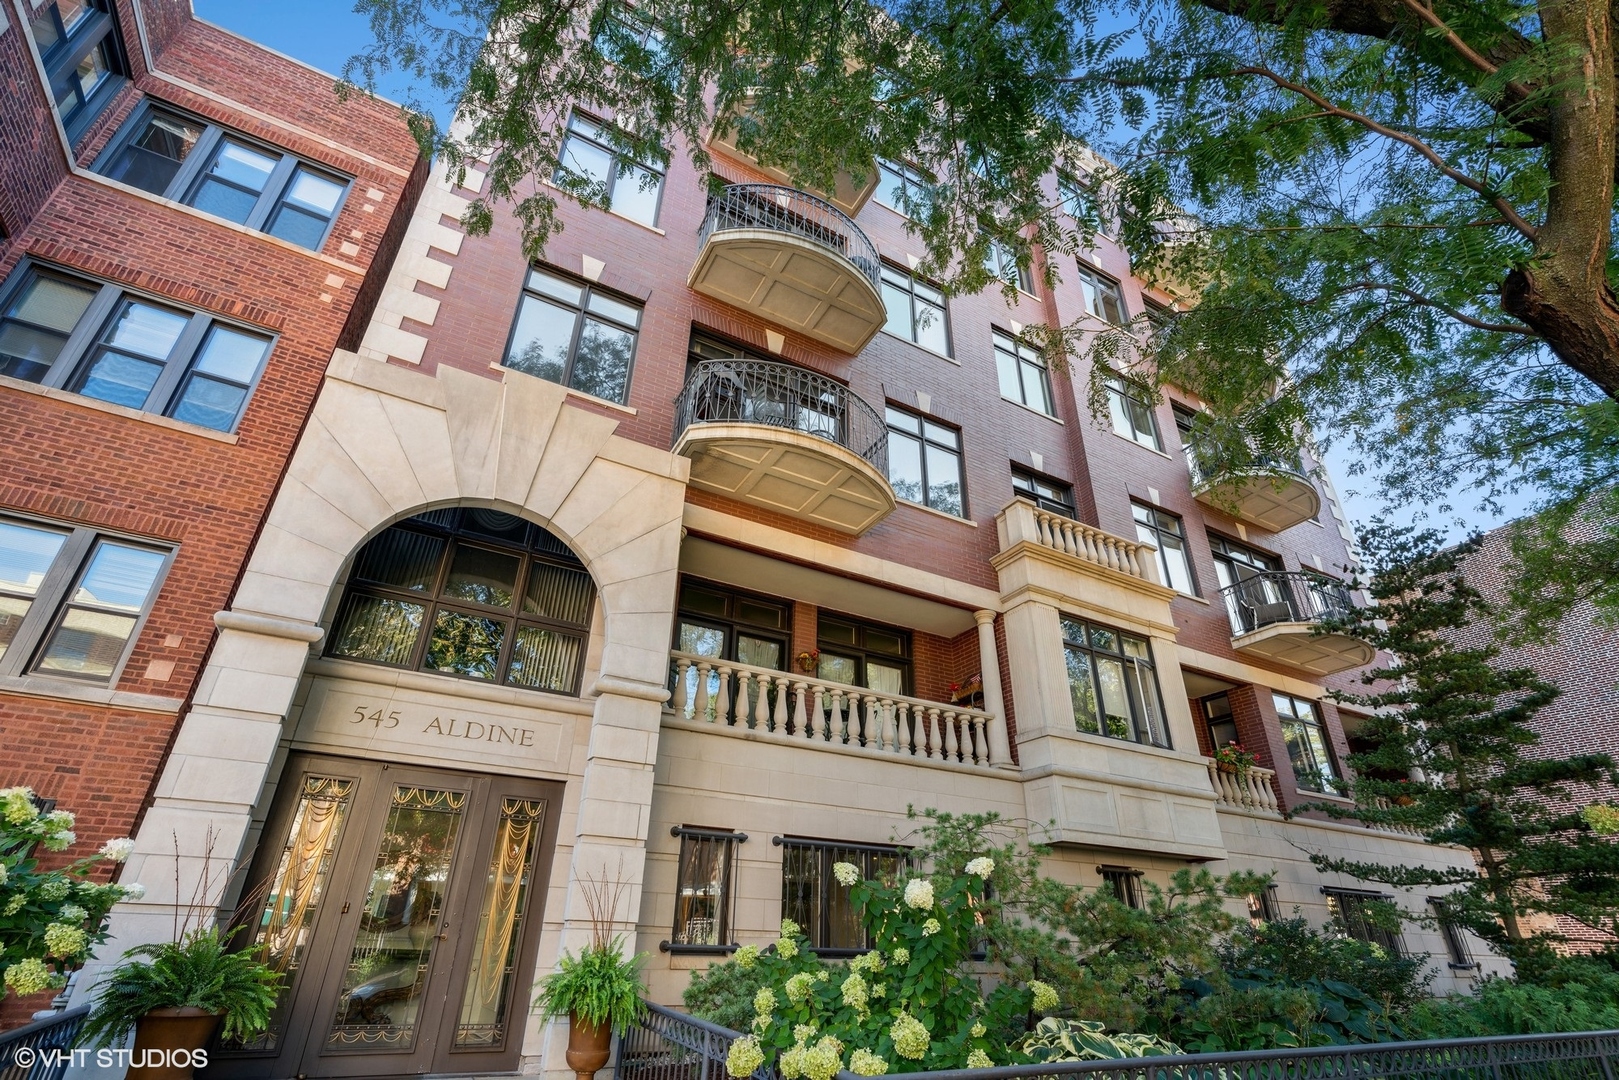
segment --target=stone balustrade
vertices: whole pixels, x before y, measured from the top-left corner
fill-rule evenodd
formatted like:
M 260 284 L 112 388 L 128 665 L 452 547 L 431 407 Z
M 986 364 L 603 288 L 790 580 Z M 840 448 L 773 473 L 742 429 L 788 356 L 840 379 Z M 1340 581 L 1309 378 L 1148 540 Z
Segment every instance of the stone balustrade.
M 1409 825 L 1391 822 L 1384 822 L 1370 827 L 1395 832 L 1404 833 L 1410 835 L 1422 835 L 1421 830 Z M 1371 796 L 1361 798 L 1361 805 L 1380 810 L 1391 810 L 1395 808 L 1395 804 L 1385 797 L 1381 796 Z
M 1274 771 L 1254 766 L 1238 771 L 1223 771 L 1213 759 L 1208 759 L 1207 764 L 1211 784 L 1218 796 L 1218 804 L 1261 813 L 1280 814 L 1281 810 L 1274 788 Z
M 997 515 L 1000 548 L 1003 552 L 1020 542 L 1029 542 L 1118 573 L 1159 584 L 1156 550 L 1153 546 L 1117 536 L 1082 522 L 1044 510 L 1023 498 L 1016 498 Z
M 983 767 L 1009 767 L 992 748 L 1008 745 L 1003 731 L 992 740 L 990 727 L 1004 723 L 990 713 L 833 682 L 802 673 L 786 672 L 672 651 L 673 694 L 670 706 L 676 718 L 793 742 L 822 743 L 923 762 L 952 762 Z

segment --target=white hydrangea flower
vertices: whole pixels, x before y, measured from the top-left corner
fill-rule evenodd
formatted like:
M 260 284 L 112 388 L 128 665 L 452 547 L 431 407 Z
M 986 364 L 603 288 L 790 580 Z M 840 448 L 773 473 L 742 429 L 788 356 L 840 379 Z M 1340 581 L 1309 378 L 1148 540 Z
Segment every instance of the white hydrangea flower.
M 836 862 L 833 866 L 833 873 L 839 884 L 846 887 L 852 886 L 860 881 L 860 873 L 857 867 L 850 863 L 844 862 Z
M 885 1074 L 888 1070 L 888 1065 L 886 1061 L 877 1055 L 863 1048 L 855 1049 L 851 1056 L 849 1067 L 849 1071 L 861 1076 L 877 1076 Z
M 1027 984 L 1033 996 L 1032 1007 L 1035 1012 L 1044 1013 L 1049 1013 L 1058 1008 L 1060 1001 L 1056 990 L 1048 984 L 1037 980 L 1032 980 Z
M 143 899 L 146 894 L 146 889 L 144 885 L 138 882 L 134 882 L 118 886 L 123 892 L 122 899 L 126 901 L 139 901 Z
M 726 1065 L 729 1075 L 738 1079 L 751 1076 L 764 1062 L 765 1056 L 757 1036 L 748 1035 L 733 1041 L 728 1053 Z
M 120 863 L 126 861 L 135 849 L 135 842 L 129 838 L 119 838 L 106 841 L 101 848 L 99 854 L 104 857 Z
M 992 858 L 985 856 L 973 859 L 966 864 L 965 872 L 979 877 L 986 880 L 990 877 L 994 870 L 995 864 Z
M 924 936 L 931 936 L 940 932 L 942 927 L 938 919 L 934 918 L 928 918 L 924 924 L 922 932 Z
M 993 1062 L 983 1049 L 974 1049 L 969 1054 L 966 1061 L 967 1068 L 976 1069 L 984 1069 L 993 1067 Z
M 934 901 L 934 895 L 931 881 L 925 878 L 914 878 L 907 882 L 904 892 L 904 901 L 909 907 L 919 910 L 927 910 L 933 907 Z
M 897 1053 L 910 1060 L 920 1060 L 925 1057 L 931 1041 L 930 1034 L 921 1021 L 907 1013 L 901 1013 L 891 1027 L 889 1033 Z

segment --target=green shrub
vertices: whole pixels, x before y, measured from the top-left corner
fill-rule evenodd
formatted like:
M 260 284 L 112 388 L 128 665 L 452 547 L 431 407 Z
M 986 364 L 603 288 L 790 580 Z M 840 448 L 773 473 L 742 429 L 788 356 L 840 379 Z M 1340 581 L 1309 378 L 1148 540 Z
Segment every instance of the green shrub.
M 692 1015 L 735 1031 L 747 1032 L 755 1014 L 754 1000 L 759 990 L 766 985 L 770 977 L 768 971 L 754 963 L 744 967 L 733 958 L 722 963 L 713 964 L 704 971 L 694 971 L 690 982 L 683 994 L 684 1003 Z
M 1021 1045 L 1022 1052 L 1033 1063 L 1086 1060 L 1105 1060 L 1182 1054 L 1181 1048 L 1154 1035 L 1106 1033 L 1102 1022 L 1085 1020 L 1068 1020 L 1049 1017 L 1042 1019 Z
M 641 955 L 625 956 L 622 938 L 616 936 L 604 941 L 594 941 L 575 957 L 566 953 L 561 957 L 557 970 L 543 979 L 534 1008 L 547 1017 L 578 1015 L 583 1022 L 596 1026 L 607 1024 L 615 1031 L 623 1032 L 640 1016 L 645 989 L 640 976 Z
M 1302 917 L 1236 926 L 1218 952 L 1222 969 L 1236 977 L 1251 977 L 1266 985 L 1304 985 L 1312 982 L 1345 984 L 1378 1001 L 1385 1012 L 1395 1016 L 1428 999 L 1428 989 L 1433 977 L 1425 958 L 1396 956 L 1375 944 L 1313 928 Z
M 187 931 L 179 941 L 142 945 L 129 950 L 101 986 L 92 1011 L 78 1037 L 87 1045 L 117 1045 L 144 1015 L 153 1009 L 192 1007 L 222 1015 L 221 1035 L 224 1040 L 249 1040 L 264 1032 L 276 1003 L 282 977 L 260 962 L 255 951 L 228 951 L 229 934 L 212 928 Z
M 1568 981 L 1557 987 L 1500 978 L 1483 979 L 1473 995 L 1459 995 L 1421 1002 L 1413 1012 L 1410 1024 L 1420 1038 L 1449 1038 L 1619 1029 L 1619 974 L 1594 970 L 1587 971 L 1584 981 Z

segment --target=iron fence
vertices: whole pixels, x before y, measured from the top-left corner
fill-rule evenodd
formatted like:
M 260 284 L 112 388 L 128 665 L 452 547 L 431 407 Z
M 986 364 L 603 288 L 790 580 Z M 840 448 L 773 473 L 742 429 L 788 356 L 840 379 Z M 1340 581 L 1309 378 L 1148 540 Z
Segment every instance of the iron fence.
M 691 424 L 745 422 L 784 428 L 827 439 L 858 454 L 887 476 L 888 447 L 886 423 L 874 408 L 842 384 L 821 374 L 783 362 L 721 358 L 695 364 L 676 402 L 676 441 Z
M 1201 449 L 1195 444 L 1185 445 L 1185 450 L 1193 487 L 1200 488 L 1233 478 L 1258 476 L 1283 473 L 1307 479 L 1301 455 L 1295 450 L 1290 456 L 1255 454 L 1239 462 L 1219 460 L 1205 448 Z
M 1309 622 L 1347 617 L 1352 614 L 1354 606 L 1348 589 L 1343 583 L 1325 576 L 1303 572 L 1266 571 L 1254 573 L 1221 590 L 1221 595 L 1231 619 L 1234 633 L 1247 633 L 1273 624 L 1285 622 Z
M 792 187 L 766 184 L 733 184 L 708 199 L 707 211 L 699 231 L 700 248 L 714 233 L 737 229 L 759 229 L 782 232 L 805 239 L 839 255 L 856 267 L 876 291 L 880 292 L 880 262 L 874 245 L 853 220 L 828 201 Z
M 639 1021 L 625 1032 L 621 1038 L 615 1080 L 731 1080 L 726 1070 L 726 1059 L 732 1043 L 741 1036 L 736 1032 L 663 1006 L 647 1003 Z M 774 1068 L 763 1066 L 753 1074 L 755 1080 L 780 1080 Z
M 78 1033 L 90 1010 L 89 1004 L 52 1014 L 52 1015 L 11 1031 L 0 1033 L 0 1080 L 61 1080 L 69 1061 L 68 1051 L 75 1047 Z

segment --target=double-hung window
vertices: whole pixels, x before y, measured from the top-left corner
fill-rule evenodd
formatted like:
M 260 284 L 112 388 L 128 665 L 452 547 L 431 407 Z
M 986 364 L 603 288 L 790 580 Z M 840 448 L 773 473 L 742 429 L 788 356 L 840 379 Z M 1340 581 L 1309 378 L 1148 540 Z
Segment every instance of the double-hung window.
M 570 118 L 560 157 L 560 165 L 553 179 L 557 185 L 570 193 L 597 196 L 604 194 L 609 208 L 615 213 L 651 227 L 657 224 L 664 179 L 662 168 L 654 164 L 636 162 L 623 157 L 613 149 L 608 128 L 604 123 L 576 112 Z
M 325 244 L 350 184 L 348 178 L 208 122 L 148 103 L 138 108 L 97 163 L 98 170 L 110 178 L 317 252 Z
M 1150 646 L 1146 639 L 1064 615 L 1060 619 L 1076 729 L 1083 732 L 1164 747 L 1169 745 Z
M 1313 701 L 1273 692 L 1273 697 L 1298 788 L 1304 791 L 1329 794 L 1338 792 L 1339 782 L 1335 763 L 1317 705 Z
M 1161 452 L 1163 447 L 1149 392 L 1146 387 L 1116 372 L 1109 372 L 1104 379 L 1112 428 L 1115 433 L 1139 444 Z
M 880 158 L 877 164 L 879 175 L 874 197 L 879 203 L 909 217 L 913 206 L 925 199 L 931 181 L 919 170 L 906 164 Z
M 782 917 L 798 924 L 814 949 L 824 954 L 863 952 L 872 945 L 850 898 L 850 887 L 839 884 L 832 871 L 833 864 L 844 861 L 858 867 L 862 880 L 896 881 L 907 860 L 904 850 L 897 847 L 782 837 L 779 842 L 783 852 L 782 891 Z
M 234 429 L 263 368 L 273 340 L 264 334 L 109 284 L 26 263 L 0 293 L 0 375 L 66 390 L 92 398 L 227 432 Z
M 1470 970 L 1478 966 L 1473 956 L 1463 929 L 1453 918 L 1443 897 L 1429 897 L 1428 903 L 1433 912 L 1439 929 L 1446 945 L 1449 967 L 1456 970 Z
M 1128 325 L 1129 318 L 1119 282 L 1081 264 L 1077 273 L 1086 312 L 1096 318 L 1116 326 Z
M 1008 244 L 998 239 L 990 239 L 985 257 L 985 268 L 993 277 L 997 278 L 1029 295 L 1034 295 L 1034 282 L 1031 267 L 1019 263 L 1016 250 Z
M 1397 922 L 1398 917 L 1389 895 L 1369 891 L 1323 887 L 1321 891 L 1325 897 L 1337 930 L 1351 938 L 1381 947 L 1393 956 L 1400 957 L 1406 954 Z
M 1054 413 L 1048 368 L 1040 351 L 1021 339 L 994 329 L 992 336 L 1001 393 L 1003 397 L 1049 415 Z
M 643 308 L 586 284 L 539 268 L 530 269 L 503 365 L 607 401 L 625 404 Z
M 889 481 L 899 498 L 960 517 L 966 516 L 961 437 L 958 429 L 940 424 L 909 411 L 890 406 L 886 408 L 889 448 Z
M 910 692 L 912 680 L 911 664 L 912 648 L 911 635 L 903 630 L 823 613 L 818 618 L 818 677 L 832 682 L 865 687 L 884 694 L 903 695 Z
M 718 950 L 728 946 L 732 934 L 731 922 L 737 847 L 747 840 L 747 835 L 724 830 L 679 826 L 671 830 L 680 840 L 674 922 L 669 944 L 683 951 Z
M 575 555 L 549 531 L 510 515 L 487 509 L 440 510 L 416 516 L 384 531 L 359 551 L 329 639 L 328 655 L 553 693 L 578 695 L 595 598 L 593 580 Z
M 1139 540 L 1156 546 L 1159 571 L 1163 583 L 1187 595 L 1197 595 L 1196 584 L 1187 548 L 1184 521 L 1179 517 L 1140 503 L 1131 502 Z
M 96 534 L 92 529 L 0 516 L 0 675 L 41 674 L 110 685 L 118 678 L 171 559 L 171 550 L 138 541 Z
M 1042 509 L 1072 519 L 1077 518 L 1072 486 L 1049 479 L 1014 464 L 1011 471 L 1013 490 L 1033 502 Z
M 885 330 L 889 333 L 922 346 L 947 357 L 951 355 L 950 338 L 945 297 L 939 288 L 902 270 L 885 263 L 881 271 L 882 293 L 886 314 Z
M 115 15 L 109 0 L 51 0 L 34 8 L 30 29 L 42 61 L 55 105 L 71 142 L 81 135 L 125 80 L 127 69 Z

